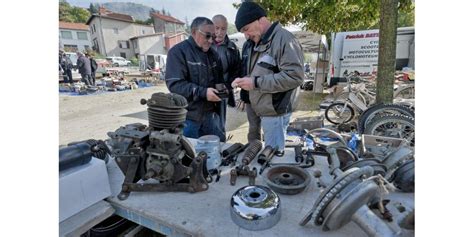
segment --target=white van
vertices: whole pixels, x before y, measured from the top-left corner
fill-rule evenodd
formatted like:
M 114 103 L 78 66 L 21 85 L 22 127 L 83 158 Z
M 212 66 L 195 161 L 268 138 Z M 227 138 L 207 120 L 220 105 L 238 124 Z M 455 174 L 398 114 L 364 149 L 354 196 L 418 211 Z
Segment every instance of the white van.
M 147 70 L 155 72 L 164 74 L 166 69 L 166 65 L 167 55 L 161 54 L 147 54 L 143 55 L 139 55 L 140 67 L 140 71 L 147 71 Z

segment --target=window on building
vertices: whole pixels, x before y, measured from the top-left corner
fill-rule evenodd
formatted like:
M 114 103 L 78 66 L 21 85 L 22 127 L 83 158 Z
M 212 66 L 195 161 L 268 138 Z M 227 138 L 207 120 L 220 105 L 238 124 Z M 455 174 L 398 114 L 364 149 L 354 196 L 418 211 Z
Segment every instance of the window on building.
M 133 42 L 133 46 L 134 48 L 138 48 L 137 40 L 134 40 Z
M 115 34 L 120 34 L 118 32 L 118 28 L 113 28 L 113 30 Z
M 119 47 L 120 48 L 130 48 L 129 41 L 118 41 Z
M 94 23 L 93 25 L 93 30 L 94 34 L 96 32 L 96 28 Z
M 145 34 L 145 30 L 142 30 L 142 34 L 144 35 Z
M 76 32 L 77 34 L 77 39 L 82 40 L 88 40 L 87 33 L 85 32 Z
M 64 39 L 73 39 L 72 34 L 72 32 L 70 31 L 61 31 L 61 37 Z
M 94 38 L 93 41 L 93 49 L 98 52 L 100 52 L 100 50 L 98 42 L 96 38 Z
M 84 47 L 86 51 L 90 51 L 91 50 L 89 45 L 84 45 Z
M 78 51 L 78 49 L 77 45 L 66 45 L 65 43 L 64 47 L 64 51 L 69 52 L 74 52 Z
M 126 53 L 124 52 L 120 52 L 120 56 L 126 59 Z

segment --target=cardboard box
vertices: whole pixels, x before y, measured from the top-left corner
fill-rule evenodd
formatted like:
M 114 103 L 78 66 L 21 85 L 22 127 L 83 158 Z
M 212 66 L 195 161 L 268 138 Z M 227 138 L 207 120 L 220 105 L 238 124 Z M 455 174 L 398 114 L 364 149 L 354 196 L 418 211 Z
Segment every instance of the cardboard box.
M 303 129 L 310 130 L 324 127 L 324 117 L 320 116 L 315 116 L 311 117 L 304 117 L 295 119 L 294 121 L 290 123 L 290 126 L 297 129 Z
M 362 153 L 364 157 L 371 157 L 373 156 L 377 158 L 382 158 L 386 156 L 391 152 L 401 146 L 405 140 L 398 138 L 386 137 L 371 135 L 363 134 L 361 139 L 362 147 Z

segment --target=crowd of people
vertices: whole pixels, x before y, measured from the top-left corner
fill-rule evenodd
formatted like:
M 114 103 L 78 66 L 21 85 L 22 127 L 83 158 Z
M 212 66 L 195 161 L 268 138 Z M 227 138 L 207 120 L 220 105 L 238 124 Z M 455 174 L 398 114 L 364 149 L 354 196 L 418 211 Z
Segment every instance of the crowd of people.
M 204 135 L 217 135 L 223 143 L 226 137 L 225 132 L 226 110 L 227 105 L 246 111 L 247 117 L 249 122 L 248 141 L 262 140 L 262 131 L 265 144 L 277 149 L 276 155 L 282 156 L 284 152 L 286 132 L 297 97 L 298 87 L 304 82 L 304 58 L 302 48 L 297 39 L 278 22 L 270 22 L 264 9 L 255 2 L 243 2 L 237 12 L 235 19 L 235 24 L 238 31 L 242 32 L 247 40 L 243 46 L 241 56 L 234 42 L 230 41 L 227 35 L 227 18 L 222 15 L 216 15 L 211 19 L 204 17 L 198 17 L 193 20 L 191 26 L 191 36 L 186 40 L 176 45 L 168 51 L 165 81 L 170 92 L 180 94 L 188 100 L 187 114 L 183 133 L 187 137 L 198 138 Z M 229 92 L 229 97 L 221 99 L 220 94 L 216 87 L 219 83 L 224 83 Z M 236 99 L 233 95 L 233 90 L 240 90 L 240 98 Z
M 78 58 L 76 64 L 78 71 L 81 76 L 81 81 L 85 83 L 88 86 L 95 86 L 95 76 L 98 65 L 92 55 L 88 53 L 83 53 L 78 51 L 76 54 Z M 59 50 L 59 71 L 63 73 L 64 83 L 70 83 L 70 84 L 74 83 L 72 75 L 72 71 L 74 67 L 72 60 L 69 58 L 63 50 Z
M 236 45 L 229 38 L 227 34 L 228 25 L 227 18 L 219 13 L 210 19 L 205 17 L 198 17 L 192 20 L 190 37 L 171 48 L 167 55 L 165 82 L 170 92 L 184 96 L 188 100 L 187 113 L 183 133 L 186 137 L 197 138 L 206 135 L 217 135 L 223 143 L 227 140 L 225 132 L 227 105 L 246 112 L 250 128 L 247 135 L 248 142 L 264 139 L 265 144 L 277 149 L 275 155 L 282 156 L 284 152 L 286 132 L 298 94 L 298 89 L 304 80 L 305 65 L 302 47 L 294 35 L 282 27 L 281 23 L 269 21 L 265 10 L 255 2 L 243 2 L 236 13 L 235 24 L 238 31 L 242 32 L 247 40 L 244 44 L 241 53 Z M 95 86 L 95 73 L 98 65 L 91 54 L 77 52 L 78 59 L 76 65 L 82 81 L 88 86 Z M 73 64 L 63 50 L 59 51 L 59 65 L 66 83 L 73 83 L 72 73 Z M 224 84 L 227 92 L 227 96 L 222 96 L 222 92 L 217 89 L 217 84 Z M 238 98 L 234 99 L 234 90 Z

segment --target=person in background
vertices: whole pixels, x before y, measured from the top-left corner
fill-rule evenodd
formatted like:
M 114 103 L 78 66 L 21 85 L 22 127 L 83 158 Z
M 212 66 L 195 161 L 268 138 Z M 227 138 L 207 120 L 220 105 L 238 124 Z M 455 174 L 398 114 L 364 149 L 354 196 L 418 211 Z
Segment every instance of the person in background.
M 60 50 L 59 53 L 59 63 L 63 70 L 63 73 L 64 83 L 73 83 L 73 82 L 72 74 L 73 64 L 69 57 L 63 52 L 65 51 Z
M 77 67 L 82 79 L 81 81 L 83 81 L 86 85 L 90 86 L 92 85 L 92 81 L 91 72 L 92 74 L 91 64 L 90 60 L 86 57 L 85 58 L 84 54 L 78 51 L 76 53 L 78 57 L 77 62 Z
M 304 60 L 302 48 L 297 39 L 278 22 L 271 22 L 267 19 L 265 10 L 256 3 L 252 2 L 243 2 L 237 12 L 235 22 L 238 31 L 243 32 L 247 40 L 242 52 L 243 64 L 248 65 L 245 69 L 243 78 L 235 78 L 231 86 L 242 88 L 248 95 L 250 103 L 247 107 L 247 115 L 248 119 L 260 120 L 263 129 L 265 145 L 269 145 L 274 148 L 278 147 L 277 156 L 283 156 L 284 152 L 286 132 L 296 101 L 298 89 L 304 80 Z
M 87 53 L 86 52 L 86 57 L 89 58 L 91 67 L 91 71 L 92 85 L 96 86 L 96 73 L 98 66 L 97 62 L 95 60 L 91 54 Z
M 222 66 L 216 51 L 211 48 L 212 43 L 215 38 L 215 29 L 213 23 L 210 19 L 203 17 L 196 17 L 191 24 L 191 36 L 186 40 L 179 43 L 170 49 L 167 56 L 165 80 L 167 86 L 170 92 L 178 94 L 186 98 L 188 102 L 185 124 L 183 131 L 183 135 L 191 138 L 198 138 L 205 135 L 215 135 L 219 137 L 221 142 L 225 142 L 225 131 L 222 130 L 220 116 L 221 100 L 214 86 L 219 83 L 224 83 L 223 78 Z
M 240 56 L 239 51 L 237 47 L 233 42 L 229 40 L 227 33 L 228 25 L 227 19 L 225 16 L 218 14 L 213 17 L 212 20 L 214 24 L 216 37 L 213 43 L 212 48 L 217 51 L 219 57 L 222 64 L 224 77 L 224 82 L 229 92 L 229 99 L 223 99 L 223 103 L 221 103 L 220 116 L 222 130 L 225 131 L 225 126 L 227 106 L 234 107 L 236 106 L 233 90 L 231 84 L 236 77 L 240 76 Z

